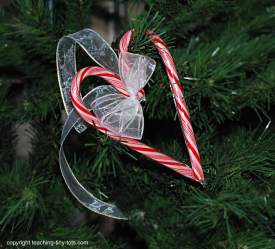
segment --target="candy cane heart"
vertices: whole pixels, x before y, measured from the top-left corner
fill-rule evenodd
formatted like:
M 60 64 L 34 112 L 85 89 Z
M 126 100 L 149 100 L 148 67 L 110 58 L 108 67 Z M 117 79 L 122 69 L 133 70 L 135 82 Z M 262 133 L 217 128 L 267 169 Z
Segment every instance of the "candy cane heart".
M 165 43 L 158 35 L 148 31 L 146 34 L 157 50 L 163 61 L 169 80 L 170 86 L 177 111 L 192 167 L 190 167 L 186 164 L 175 160 L 169 156 L 137 140 L 142 138 L 144 123 L 142 110 L 140 102 L 144 97 L 144 92 L 143 87 L 147 83 L 153 72 L 155 67 L 155 62 L 146 56 L 128 53 L 128 46 L 133 40 L 135 31 L 131 30 L 124 34 L 120 41 L 119 48 L 119 59 L 117 60 L 114 52 L 108 44 L 94 31 L 85 29 L 69 36 L 61 43 L 59 51 L 62 51 L 63 44 L 67 46 L 65 50 L 71 46 L 70 39 L 72 38 L 102 67 L 87 67 L 80 70 L 72 77 L 74 68 L 66 66 L 66 56 L 61 56 L 58 69 L 64 77 L 59 77 L 59 82 L 67 81 L 61 91 L 67 94 L 70 87 L 70 103 L 68 97 L 64 103 L 66 108 L 70 105 L 73 107 L 66 120 L 62 133 L 59 157 L 61 172 L 68 187 L 72 193 L 82 205 L 95 212 L 103 215 L 118 219 L 125 219 L 125 217 L 115 205 L 106 203 L 96 198 L 81 185 L 75 177 L 67 161 L 63 148 L 64 141 L 71 130 L 75 127 L 79 127 L 79 123 L 85 121 L 99 131 L 133 150 L 138 152 L 155 161 L 159 164 L 167 167 L 186 177 L 187 177 L 204 185 L 204 176 L 201 165 L 201 160 L 199 154 L 188 108 L 184 99 L 183 91 L 179 79 L 173 59 Z M 111 84 L 97 87 L 96 87 L 83 98 L 80 93 L 80 86 L 84 79 L 89 76 L 97 76 L 102 78 Z M 70 61 L 69 65 L 74 65 Z M 72 81 L 67 80 L 72 78 Z M 75 62 L 75 55 L 73 59 Z

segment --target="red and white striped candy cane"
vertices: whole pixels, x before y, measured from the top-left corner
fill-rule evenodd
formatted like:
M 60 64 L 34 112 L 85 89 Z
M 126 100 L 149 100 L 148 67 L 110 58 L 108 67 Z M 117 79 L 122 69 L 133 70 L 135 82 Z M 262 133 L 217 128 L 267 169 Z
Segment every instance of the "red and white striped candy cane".
M 91 75 L 103 78 L 115 87 L 124 95 L 128 96 L 128 92 L 124 88 L 118 75 L 106 69 L 99 67 L 86 67 L 78 72 L 73 79 L 70 92 L 73 105 L 82 118 L 97 129 L 112 138 L 119 141 L 133 150 L 138 152 L 175 171 L 193 180 L 204 183 L 204 176 L 201 165 L 201 161 L 197 147 L 195 136 L 192 128 L 191 121 L 187 106 L 184 98 L 183 93 L 172 57 L 164 41 L 157 35 L 151 32 L 147 32 L 149 39 L 153 42 L 161 57 L 162 58 L 168 75 L 171 88 L 174 98 L 175 105 L 178 111 L 181 125 L 186 144 L 191 162 L 192 168 L 184 163 L 178 161 L 139 141 L 126 137 L 115 136 L 108 129 L 101 127 L 99 121 L 85 106 L 80 94 L 80 85 L 86 77 Z M 124 51 L 124 52 L 128 51 L 128 47 L 133 37 L 134 32 L 131 30 L 124 34 L 120 41 L 119 52 Z M 143 96 L 144 92 L 142 89 L 139 93 L 139 97 Z

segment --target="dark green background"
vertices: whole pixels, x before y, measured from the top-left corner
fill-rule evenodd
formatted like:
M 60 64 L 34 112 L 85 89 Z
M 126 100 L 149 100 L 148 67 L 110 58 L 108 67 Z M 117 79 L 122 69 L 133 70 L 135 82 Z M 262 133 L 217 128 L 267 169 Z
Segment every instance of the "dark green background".
M 275 230 L 275 195 L 274 191 L 275 177 L 274 171 L 275 153 L 274 121 L 265 128 L 274 115 L 275 79 L 275 2 L 268 0 L 216 0 L 172 1 L 158 0 L 146 2 L 144 11 L 137 18 L 120 18 L 116 12 L 109 15 L 99 1 L 52 1 L 54 8 L 49 8 L 49 1 L 20 0 L 1 7 L 0 38 L 0 196 L 0 237 L 4 248 L 7 240 L 89 240 L 89 248 L 135 248 L 162 249 L 221 248 L 258 249 L 275 248 L 274 234 Z M 208 185 L 205 189 L 181 176 L 131 151 L 99 134 L 92 128 L 80 135 L 73 131 L 66 145 L 66 153 L 70 155 L 70 161 L 79 180 L 102 200 L 115 202 L 130 219 L 125 223 L 98 216 L 85 209 L 72 197 L 63 181 L 58 164 L 59 139 L 63 123 L 61 112 L 63 108 L 56 75 L 55 54 L 57 42 L 62 36 L 86 27 L 93 27 L 90 15 L 97 15 L 116 22 L 117 37 L 130 28 L 135 28 L 136 38 L 129 51 L 148 55 L 157 60 L 157 68 L 149 85 L 145 88 L 147 100 L 144 104 L 145 130 L 143 141 L 182 161 L 189 162 L 178 120 L 174 120 L 176 113 L 164 68 L 157 53 L 143 35 L 144 30 L 149 29 L 161 34 L 171 49 L 183 86 L 202 158 L 203 167 Z M 30 136 L 32 151 L 28 159 L 17 158 L 15 149 L 17 141 L 16 124 L 30 124 Z M 85 66 L 91 63 L 88 57 L 79 51 L 79 66 Z M 86 90 L 94 83 L 105 83 L 95 78 L 90 78 L 85 85 Z M 116 6 L 123 3 L 115 0 Z M 137 4 L 136 0 L 126 4 Z M 112 46 L 117 49 L 117 41 Z

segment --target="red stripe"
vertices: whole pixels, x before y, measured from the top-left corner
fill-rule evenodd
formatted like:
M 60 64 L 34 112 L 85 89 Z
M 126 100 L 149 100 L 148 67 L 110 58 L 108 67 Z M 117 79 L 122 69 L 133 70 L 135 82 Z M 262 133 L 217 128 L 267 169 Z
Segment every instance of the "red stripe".
M 159 37 L 158 35 L 157 37 L 155 37 L 153 38 L 153 42 L 156 42 L 162 44 L 166 49 L 167 47 L 167 46 L 165 42 L 160 38 Z
M 95 124 L 95 128 L 104 133 L 104 132 L 108 132 L 108 130 L 106 128 L 99 126 Z
M 194 148 L 190 142 L 186 139 L 186 143 L 188 148 L 190 148 L 190 149 L 198 161 L 200 164 L 201 162 L 200 156 L 199 156 Z
M 165 65 L 165 68 L 169 76 L 174 79 L 174 76 L 170 69 Z
M 181 112 L 183 112 L 183 113 L 187 120 L 191 123 L 191 120 L 187 112 L 182 108 L 178 102 L 177 98 L 175 102 L 176 104 L 176 105 Z
M 81 84 L 83 79 L 83 78 L 86 73 L 91 67 L 86 67 L 83 71 L 81 75 L 80 82 Z
M 178 85 L 180 90 L 182 93 L 183 95 L 183 86 L 182 85 L 176 77 L 175 80 L 177 84 Z
M 97 75 L 97 76 L 102 77 L 111 77 L 115 78 L 119 80 L 121 80 L 120 77 L 115 74 L 111 73 L 100 73 L 98 74 Z
M 91 113 L 92 112 L 89 112 L 86 108 L 81 105 L 79 105 L 77 101 L 76 102 L 74 98 L 71 93 L 70 91 L 70 96 L 74 106 L 78 108 L 75 109 L 79 109 L 87 114 L 88 114 L 94 117 L 95 118 Z
M 174 161 L 171 162 L 159 161 L 159 163 L 172 166 L 183 166 L 183 163 L 178 162 Z
M 168 74 L 170 77 L 170 79 L 171 77 L 173 81 L 174 80 L 177 85 L 179 85 L 179 81 L 177 77 L 178 76 L 174 74 L 170 69 L 165 66 L 168 72 Z M 173 83 L 173 82 L 170 81 L 170 83 L 174 84 Z
M 127 146 L 134 150 L 146 152 L 156 152 L 156 150 L 151 148 L 144 148 L 132 146 L 130 146 L 129 145 Z
M 84 76 L 88 70 L 93 69 L 86 77 L 94 74 L 95 75 L 101 77 L 112 77 L 116 79 L 121 80 L 119 75 L 116 74 L 109 71 L 109 70 L 99 67 L 94 67 L 88 66 L 90 67 L 86 67 L 86 68 L 83 72 L 80 79 L 80 82 L 82 82 Z M 99 70 L 99 72 L 95 72 L 98 70 Z M 106 72 L 107 73 L 102 73 L 102 72 Z

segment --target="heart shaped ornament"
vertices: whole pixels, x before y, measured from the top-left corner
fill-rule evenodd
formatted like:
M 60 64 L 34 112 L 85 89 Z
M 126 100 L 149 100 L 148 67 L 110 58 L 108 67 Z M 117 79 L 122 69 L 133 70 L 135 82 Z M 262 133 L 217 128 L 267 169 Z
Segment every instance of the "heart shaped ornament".
M 195 181 L 205 184 L 203 171 L 194 133 L 192 128 L 191 121 L 186 103 L 184 99 L 182 88 L 177 74 L 175 65 L 171 55 L 164 41 L 157 35 L 151 32 L 146 32 L 146 34 L 153 43 L 163 61 L 169 80 L 170 85 L 185 141 L 189 155 L 192 168 L 184 163 L 177 161 L 169 156 L 139 141 L 142 137 L 144 126 L 143 110 L 139 102 L 144 99 L 144 87 L 152 75 L 156 65 L 155 61 L 147 56 L 129 53 L 128 48 L 134 34 L 133 30 L 126 32 L 120 40 L 119 49 L 119 58 L 117 58 L 115 53 L 102 37 L 100 37 L 95 31 L 85 29 L 69 36 L 73 38 L 72 46 L 75 47 L 75 43 L 78 43 L 100 67 L 87 67 L 80 70 L 71 78 L 70 93 L 69 91 L 71 103 L 65 101 L 63 96 L 64 105 L 73 105 L 63 128 L 59 158 L 61 171 L 65 181 L 73 195 L 86 207 L 93 211 L 113 218 L 122 219 L 126 219 L 120 210 L 114 205 L 106 203 L 96 198 L 79 183 L 75 177 L 66 159 L 63 148 L 63 144 L 68 134 L 73 127 L 80 132 L 84 131 L 78 128 L 81 123 L 85 127 L 84 121 L 111 138 L 163 165 Z M 89 76 L 99 76 L 111 84 L 99 86 L 90 91 L 83 99 L 80 93 L 80 86 L 84 79 Z M 62 96 L 68 95 L 68 88 L 61 87 L 61 92 Z M 63 76 L 59 78 L 66 78 L 62 72 L 58 72 Z M 92 46 L 95 42 L 96 46 Z

